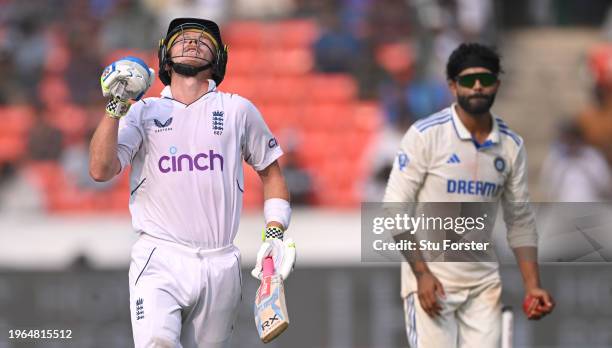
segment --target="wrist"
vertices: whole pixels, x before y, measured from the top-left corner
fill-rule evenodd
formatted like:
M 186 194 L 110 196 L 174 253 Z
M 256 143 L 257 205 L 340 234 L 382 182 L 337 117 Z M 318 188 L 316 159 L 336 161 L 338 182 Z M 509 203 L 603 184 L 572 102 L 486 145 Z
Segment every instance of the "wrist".
M 268 226 L 264 229 L 263 233 L 262 238 L 264 241 L 270 239 L 278 239 L 282 241 L 284 237 L 284 231 L 281 227 L 270 224 L 268 224 Z
M 284 230 L 288 228 L 290 220 L 291 214 L 291 210 L 289 202 L 287 200 L 280 198 L 269 198 L 264 201 L 264 217 L 267 226 L 278 224 L 280 228 Z
M 432 275 L 431 271 L 427 270 L 422 270 L 424 271 L 415 271 L 414 273 L 417 280 L 423 277 L 424 276 L 428 275 Z
M 117 119 L 117 120 L 126 115 L 129 110 L 131 106 L 128 100 L 123 100 L 116 97 L 112 97 L 108 102 L 105 109 L 106 113 L 106 116 L 113 119 Z
M 532 280 L 534 281 L 526 281 L 524 284 L 525 291 L 528 292 L 531 290 L 535 289 L 540 288 L 540 285 L 538 281 L 536 280 Z
M 411 262 L 411 267 L 414 274 L 417 279 L 425 275 L 432 274 L 430 270 L 425 262 L 413 262 L 412 264 Z

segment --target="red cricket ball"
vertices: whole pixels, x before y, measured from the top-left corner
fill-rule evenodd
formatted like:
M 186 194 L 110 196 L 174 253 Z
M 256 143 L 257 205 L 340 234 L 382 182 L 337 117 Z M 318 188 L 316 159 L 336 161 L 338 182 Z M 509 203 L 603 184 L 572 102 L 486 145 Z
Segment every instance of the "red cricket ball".
M 539 302 L 538 298 L 528 295 L 529 296 L 525 296 L 523 303 L 523 310 L 524 312 L 527 316 L 530 319 L 533 314 L 533 312 L 539 303 Z

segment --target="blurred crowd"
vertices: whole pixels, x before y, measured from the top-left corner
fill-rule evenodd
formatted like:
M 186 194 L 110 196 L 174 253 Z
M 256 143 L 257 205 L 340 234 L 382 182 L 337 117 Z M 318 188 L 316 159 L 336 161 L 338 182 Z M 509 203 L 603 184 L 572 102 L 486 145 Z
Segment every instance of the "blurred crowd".
M 591 104 L 587 106 L 576 115 L 571 115 L 559 124 L 557 136 L 543 164 L 540 182 L 544 192 L 546 200 L 554 202 L 606 202 L 612 200 L 612 6 L 609 6 L 601 29 L 601 42 L 586 53 L 586 74 L 592 87 L 591 94 Z
M 550 201 L 573 202 L 600 202 L 612 200 L 612 44 L 604 43 L 593 48 L 588 54 L 588 70 L 589 76 L 592 80 L 592 102 L 577 114 L 560 123 L 558 129 L 558 136 L 543 164 L 540 183 L 545 191 L 545 198 Z
M 313 71 L 334 76 L 341 74 L 354 78 L 359 100 L 375 101 L 380 110 L 380 127 L 364 153 L 352 161 L 367 161 L 365 179 L 355 183 L 352 194 L 365 201 L 375 201 L 381 198 L 399 140 L 407 128 L 415 121 L 445 107 L 452 101 L 444 74 L 444 66 L 450 52 L 462 41 L 477 41 L 495 45 L 498 40 L 497 1 L 490 0 L 126 0 L 0 0 L 0 86 L 0 113 L 6 128 L 20 136 L 0 135 L 0 190 L 0 194 L 11 186 L 23 167 L 32 162 L 50 162 L 57 163 L 72 184 L 85 191 L 109 191 L 121 180 L 104 184 L 94 183 L 88 176 L 88 143 L 106 102 L 100 93 L 99 74 L 123 50 L 143 53 L 153 65 L 157 42 L 172 18 L 182 16 L 212 18 L 223 26 L 238 20 L 269 22 L 291 18 L 314 20 L 318 29 L 310 47 Z M 604 44 L 591 52 L 589 70 L 594 76 L 594 104 L 560 127 L 560 135 L 544 165 L 543 175 L 553 179 L 543 181 L 550 200 L 605 200 L 610 194 L 610 166 L 612 156 L 612 46 Z M 301 145 L 296 142 L 287 146 L 286 167 L 290 189 L 296 204 L 317 204 L 316 172 L 305 167 L 294 150 Z M 612 41 L 612 11 L 602 31 Z M 537 15 L 546 5 L 547 1 L 533 1 L 533 10 Z M 554 188 L 560 185 L 575 188 L 575 193 L 560 192 Z
M 490 39 L 492 20 L 492 6 L 489 0 L 424 1 L 384 0 L 135 0 L 67 0 L 27 1 L 5 0 L 0 2 L 0 107 L 27 139 L 11 140 L 7 144 L 23 149 L 1 158 L 1 183 L 13 177 L 25 163 L 57 163 L 70 182 L 83 190 L 109 190 L 115 183 L 104 184 L 94 183 L 87 173 L 87 150 L 89 140 L 98 121 L 105 102 L 100 93 L 98 75 L 120 50 L 136 51 L 151 56 L 170 19 L 179 16 L 190 16 L 211 18 L 223 25 L 235 20 L 270 21 L 289 18 L 314 18 L 320 30 L 312 45 L 313 70 L 330 75 L 348 74 L 357 81 L 359 99 L 379 100 L 383 118 L 381 134 L 369 154 L 379 159 L 367 176 L 374 179 L 366 183 L 366 199 L 375 199 L 390 163 L 388 149 L 411 123 L 446 105 L 450 100 L 442 73 L 446 56 L 457 43 L 466 39 Z M 317 202 L 312 171 L 306 170 L 289 148 L 286 162 L 289 184 L 296 204 L 311 204 Z M 381 150 L 385 156 L 376 156 Z

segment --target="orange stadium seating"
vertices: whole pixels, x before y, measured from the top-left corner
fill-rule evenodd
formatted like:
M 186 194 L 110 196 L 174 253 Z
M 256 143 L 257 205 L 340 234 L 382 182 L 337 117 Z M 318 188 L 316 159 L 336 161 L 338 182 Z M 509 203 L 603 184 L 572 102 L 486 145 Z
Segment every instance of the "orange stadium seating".
M 26 152 L 27 134 L 34 120 L 33 110 L 29 107 L 25 106 L 4 106 L 0 108 L 0 115 L 2 115 L 2 125 L 0 128 L 0 163 L 9 162 L 16 162 L 25 156 Z
M 291 148 L 296 154 L 299 164 L 313 177 L 314 193 L 312 204 L 338 208 L 357 208 L 360 198 L 357 189 L 366 176 L 362 158 L 368 145 L 382 120 L 377 102 L 361 102 L 357 96 L 357 84 L 351 76 L 344 74 L 322 74 L 313 70 L 313 56 L 310 48 L 318 33 L 318 28 L 314 22 L 307 20 L 288 20 L 273 22 L 240 21 L 229 23 L 224 29 L 224 37 L 230 48 L 227 76 L 220 90 L 241 94 L 253 101 L 285 149 Z M 23 165 L 27 178 L 45 194 L 47 211 L 54 213 L 115 212 L 126 213 L 129 194 L 128 176 L 124 172 L 111 188 L 94 192 L 79 188 L 68 178 L 59 164 L 54 162 L 30 162 Z M 66 145 L 79 141 L 92 123 L 85 110 L 70 103 L 65 83 L 53 69 L 48 69 L 40 86 L 41 97 L 49 110 L 42 117 L 64 133 Z M 0 109 L 3 119 L 3 126 L 0 130 L 0 161 L 15 161 L 25 155 L 27 133 L 33 121 L 33 110 L 26 107 L 5 106 Z M 244 209 L 260 208 L 263 200 L 259 178 L 252 168 L 245 164 L 244 193 Z M 145 62 L 157 70 L 157 52 L 153 51 L 118 50 L 110 53 L 102 60 L 106 64 L 126 55 L 142 57 Z M 60 45 L 47 60 L 56 62 L 66 60 L 66 50 Z M 158 96 L 163 86 L 157 78 L 146 96 Z

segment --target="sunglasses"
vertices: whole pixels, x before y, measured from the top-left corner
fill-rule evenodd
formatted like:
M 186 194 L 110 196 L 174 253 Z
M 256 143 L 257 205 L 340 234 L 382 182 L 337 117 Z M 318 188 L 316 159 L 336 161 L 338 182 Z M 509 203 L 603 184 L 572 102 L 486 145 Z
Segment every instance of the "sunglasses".
M 468 74 L 459 76 L 455 79 L 459 85 L 465 87 L 470 88 L 474 87 L 475 83 L 476 83 L 477 79 L 483 87 L 489 87 L 495 84 L 498 80 L 497 75 L 490 73 L 476 73 L 472 74 Z

